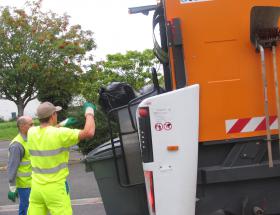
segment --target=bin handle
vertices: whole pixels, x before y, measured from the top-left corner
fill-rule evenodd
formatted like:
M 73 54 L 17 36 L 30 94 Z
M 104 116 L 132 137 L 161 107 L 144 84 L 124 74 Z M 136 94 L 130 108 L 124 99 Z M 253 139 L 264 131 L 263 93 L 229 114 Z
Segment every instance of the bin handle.
M 113 136 L 112 127 L 110 117 L 111 111 L 109 111 L 108 116 L 108 121 L 110 132 L 109 131 L 110 135 L 111 143 L 112 145 L 113 157 L 114 162 L 116 171 L 117 179 L 120 186 L 126 188 L 133 187 L 138 185 L 142 185 L 144 183 L 140 183 L 130 184 L 130 180 L 129 180 L 127 164 L 125 156 L 123 144 L 122 139 L 120 134 L 120 141 L 121 153 L 124 166 L 127 183 L 123 183 L 120 177 L 119 166 L 118 164 L 116 152 L 114 144 L 115 142 Z M 135 133 L 134 131 L 133 133 Z
M 160 95 L 160 91 L 157 77 L 156 70 L 155 68 L 152 68 L 152 76 L 154 87 L 154 89 L 150 92 L 138 97 L 133 99 L 126 105 L 112 109 L 107 113 L 107 116 L 109 128 L 110 137 L 112 146 L 114 161 L 117 177 L 120 186 L 123 187 L 131 187 L 143 184 L 144 183 L 140 183 L 130 184 L 130 179 L 129 179 L 127 163 L 125 155 L 123 143 L 122 139 L 122 135 L 132 134 L 134 133 L 138 133 L 137 126 L 135 125 L 132 113 L 131 106 L 139 103 L 148 96 L 156 92 Z M 113 113 L 125 108 L 128 108 L 128 111 L 131 124 L 133 130 L 128 132 L 121 132 L 120 128 L 120 124 L 119 127 L 119 135 L 121 151 L 122 159 L 124 165 L 126 180 L 127 178 L 127 184 L 123 183 L 120 177 L 119 166 L 117 161 L 117 157 L 115 148 L 114 143 L 113 132 L 111 122 L 111 116 Z M 118 123 L 119 124 L 119 120 Z

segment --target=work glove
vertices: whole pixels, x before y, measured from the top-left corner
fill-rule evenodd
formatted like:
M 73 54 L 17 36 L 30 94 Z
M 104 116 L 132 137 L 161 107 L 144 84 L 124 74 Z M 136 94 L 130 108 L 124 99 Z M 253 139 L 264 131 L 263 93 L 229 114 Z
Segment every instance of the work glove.
M 69 117 L 67 118 L 61 122 L 59 124 L 60 127 L 70 127 L 74 125 L 78 122 L 77 119 L 76 119 L 73 117 Z
M 8 193 L 8 199 L 14 202 L 15 202 L 17 197 L 18 197 L 18 192 L 16 188 L 16 186 L 10 186 L 9 184 L 9 189 L 10 189 Z
M 89 114 L 93 116 L 94 116 L 94 111 L 96 111 L 96 107 L 93 103 L 87 102 L 85 102 L 83 106 L 83 108 L 85 116 Z

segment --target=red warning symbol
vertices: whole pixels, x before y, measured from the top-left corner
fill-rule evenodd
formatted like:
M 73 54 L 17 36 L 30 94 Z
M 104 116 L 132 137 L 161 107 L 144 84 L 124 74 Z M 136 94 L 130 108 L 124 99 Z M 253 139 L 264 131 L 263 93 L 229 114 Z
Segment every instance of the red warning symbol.
M 163 130 L 163 124 L 161 123 L 156 123 L 155 125 L 155 129 L 156 131 L 160 131 Z
M 171 130 L 172 128 L 172 123 L 170 122 L 165 122 L 164 125 L 164 129 L 167 130 Z

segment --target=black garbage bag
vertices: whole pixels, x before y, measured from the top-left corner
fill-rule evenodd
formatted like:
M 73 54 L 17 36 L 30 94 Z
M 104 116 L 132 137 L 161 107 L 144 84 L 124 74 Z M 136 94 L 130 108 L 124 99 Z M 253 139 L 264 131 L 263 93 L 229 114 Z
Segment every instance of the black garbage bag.
M 149 84 L 144 86 L 139 90 L 139 92 L 140 96 L 151 93 L 155 91 L 157 91 L 157 94 L 160 94 L 165 92 L 165 91 L 162 87 L 158 86 L 157 89 L 154 84 Z
M 107 113 L 112 109 L 123 106 L 128 104 L 128 102 L 137 97 L 134 89 L 128 84 L 123 82 L 112 82 L 106 87 L 101 87 L 99 91 L 99 103 L 105 113 Z

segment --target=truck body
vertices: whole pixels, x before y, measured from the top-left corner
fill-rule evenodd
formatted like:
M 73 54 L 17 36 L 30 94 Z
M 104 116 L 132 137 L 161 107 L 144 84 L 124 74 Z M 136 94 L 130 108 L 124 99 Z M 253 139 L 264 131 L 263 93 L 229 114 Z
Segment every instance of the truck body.
M 197 183 L 195 215 L 231 215 L 280 214 L 280 181 L 279 140 L 277 109 L 279 102 L 278 95 L 279 91 L 278 87 L 279 75 L 276 67 L 280 60 L 278 42 L 279 34 L 280 1 L 274 0 L 161 0 L 155 11 L 153 23 L 154 29 L 158 24 L 160 31 L 160 43 L 154 35 L 155 53 L 163 65 L 166 91 L 172 91 L 196 84 L 200 87 L 199 100 L 199 119 L 198 152 Z
M 254 20 L 254 17 L 259 15 L 261 20 L 274 15 L 270 20 L 272 25 L 278 26 L 278 19 L 280 12 L 280 6 L 278 1 L 257 1 L 253 0 L 239 1 L 225 1 L 221 0 L 207 1 L 177 1 L 167 0 L 163 2 L 165 14 L 165 25 L 170 26 L 166 33 L 170 36 L 169 40 L 175 37 L 181 37 L 180 45 L 174 44 L 169 47 L 169 54 L 171 77 L 173 89 L 178 88 L 176 83 L 181 81 L 176 79 L 177 74 L 185 70 L 186 85 L 199 84 L 201 88 L 200 107 L 200 131 L 199 136 L 200 142 L 204 142 L 261 136 L 266 134 L 264 126 L 254 128 L 246 128 L 246 122 L 249 123 L 251 119 L 264 116 L 264 104 L 260 55 L 256 50 L 250 39 L 251 33 L 251 25 Z M 275 123 L 276 117 L 276 104 L 273 75 L 272 62 L 272 54 L 270 50 L 266 50 L 268 91 L 269 103 L 269 115 L 273 117 L 271 124 Z M 182 51 L 181 56 L 175 52 L 176 46 L 181 46 Z M 184 61 L 181 68 L 176 65 L 180 59 Z M 176 27 L 176 21 L 180 23 L 180 27 Z M 173 31 L 173 33 L 168 34 L 168 31 Z M 181 32 L 181 36 L 175 34 Z M 240 129 L 236 128 L 238 123 Z M 279 63 L 280 58 L 276 57 Z M 277 128 L 273 125 L 273 129 Z

